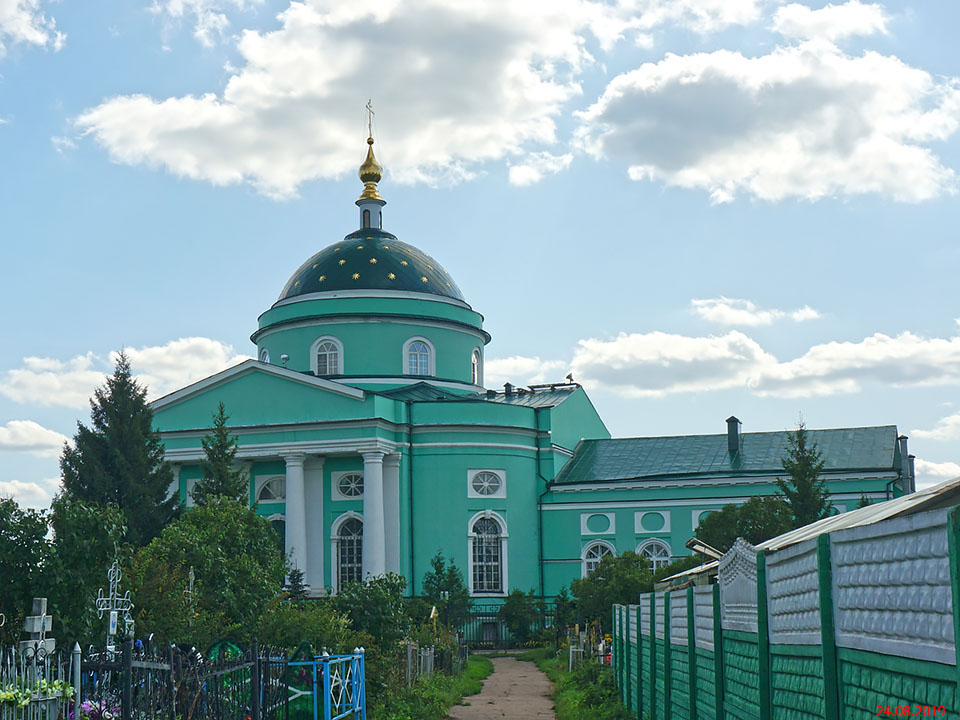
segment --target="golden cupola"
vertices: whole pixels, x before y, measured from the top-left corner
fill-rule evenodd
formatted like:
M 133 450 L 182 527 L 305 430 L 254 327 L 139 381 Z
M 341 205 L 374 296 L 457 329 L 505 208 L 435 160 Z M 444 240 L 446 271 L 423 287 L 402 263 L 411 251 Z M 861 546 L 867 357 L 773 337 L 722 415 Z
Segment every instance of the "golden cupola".
M 382 229 L 382 207 L 387 203 L 379 193 L 378 184 L 382 177 L 382 167 L 376 159 L 373 150 L 374 141 L 371 134 L 367 140 L 368 148 L 366 157 L 359 170 L 359 176 L 364 185 L 356 204 L 360 209 L 361 228 L 375 228 Z

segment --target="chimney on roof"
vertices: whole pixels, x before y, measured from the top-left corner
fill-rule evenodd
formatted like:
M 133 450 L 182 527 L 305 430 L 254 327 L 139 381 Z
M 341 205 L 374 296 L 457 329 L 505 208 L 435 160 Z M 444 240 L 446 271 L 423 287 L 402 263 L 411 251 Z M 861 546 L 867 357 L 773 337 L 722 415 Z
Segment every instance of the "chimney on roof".
M 514 390 L 514 386 L 510 383 L 506 382 L 503 387 L 504 387 L 504 392 L 505 396 L 509 396 L 513 395 Z
M 741 422 L 735 416 L 731 416 L 726 420 L 727 426 L 728 452 L 731 457 L 739 452 L 741 445 Z
M 911 492 L 910 488 L 911 484 L 911 476 L 908 446 L 908 436 L 904 435 L 899 435 L 897 439 L 900 459 L 900 469 L 902 481 L 901 486 L 904 493 Z
M 916 492 L 915 473 L 915 455 L 908 455 L 909 465 L 909 492 Z

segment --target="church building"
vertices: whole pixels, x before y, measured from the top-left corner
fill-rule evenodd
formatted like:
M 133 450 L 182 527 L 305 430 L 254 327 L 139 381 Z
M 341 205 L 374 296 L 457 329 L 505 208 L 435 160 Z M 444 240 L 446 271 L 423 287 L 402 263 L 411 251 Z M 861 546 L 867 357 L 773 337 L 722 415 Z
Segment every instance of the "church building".
M 485 389 L 484 351 L 491 338 L 455 281 L 434 258 L 383 229 L 382 172 L 369 137 L 366 159 L 360 169 L 359 228 L 313 255 L 290 277 L 276 302 L 261 315 L 253 336 L 257 357 L 156 400 L 151 404 L 183 503 L 189 504 L 203 454 L 201 443 L 219 403 L 223 402 L 240 445 L 238 457 L 250 475 L 250 503 L 278 529 L 291 563 L 302 570 L 313 595 L 336 593 L 345 582 L 393 571 L 407 577 L 409 594 L 420 594 L 431 557 L 441 551 L 463 570 L 472 597 L 496 600 L 516 588 L 549 598 L 591 569 L 605 555 L 629 550 L 644 553 L 658 567 L 688 553 L 685 545 L 705 513 L 773 491 L 787 445 L 785 432 L 743 433 L 738 419 L 719 420 L 717 435 L 613 439 L 583 388 L 574 382 Z M 882 499 L 913 491 L 913 470 L 905 439 L 892 426 L 811 431 L 826 461 L 824 472 L 838 512 L 854 508 L 863 496 Z

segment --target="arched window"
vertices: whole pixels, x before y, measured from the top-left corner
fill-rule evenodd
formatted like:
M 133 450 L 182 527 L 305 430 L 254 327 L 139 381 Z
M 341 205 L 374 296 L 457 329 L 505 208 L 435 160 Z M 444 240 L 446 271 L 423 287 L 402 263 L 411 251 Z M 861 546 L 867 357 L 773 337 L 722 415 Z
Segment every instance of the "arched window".
M 370 209 L 364 209 L 362 213 L 362 222 L 363 228 L 369 228 L 371 219 L 370 213 Z
M 266 363 L 270 363 L 270 355 L 268 350 L 265 348 L 261 350 L 259 358 L 261 362 Z
M 363 528 L 362 520 L 355 517 L 351 517 L 342 522 L 337 533 L 337 590 L 340 591 L 346 583 L 362 580 Z
M 636 549 L 638 554 L 651 560 L 651 564 L 653 571 L 657 570 L 670 564 L 671 560 L 671 548 L 666 542 L 656 539 L 652 539 L 644 542 Z
M 285 498 L 285 477 L 279 476 L 270 479 L 264 482 L 259 488 L 257 494 L 257 502 L 272 502 L 283 501 Z
M 471 592 L 476 594 L 487 593 L 503 594 L 505 585 L 504 578 L 504 537 L 503 526 L 492 513 L 486 513 L 473 520 L 470 528 L 471 548 L 470 560 Z
M 587 578 L 599 564 L 604 557 L 611 557 L 616 555 L 615 550 L 609 543 L 603 542 L 596 542 L 587 546 L 582 553 L 582 577 Z
M 414 375 L 429 375 L 429 349 L 425 343 L 418 341 L 414 341 L 410 346 L 408 350 L 408 373 Z
M 314 343 L 312 350 L 312 368 L 315 374 L 319 376 L 337 375 L 343 373 L 343 345 L 334 337 L 326 336 L 317 339 Z
M 471 381 L 473 385 L 481 385 L 481 359 L 479 350 L 474 350 L 471 357 Z

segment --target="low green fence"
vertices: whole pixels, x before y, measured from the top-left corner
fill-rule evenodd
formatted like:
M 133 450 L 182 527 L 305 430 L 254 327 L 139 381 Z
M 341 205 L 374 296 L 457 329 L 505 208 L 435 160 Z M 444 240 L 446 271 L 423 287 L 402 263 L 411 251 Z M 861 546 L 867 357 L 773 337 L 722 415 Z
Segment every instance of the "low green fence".
M 622 702 L 639 720 L 863 720 L 880 717 L 934 717 L 960 719 L 957 652 L 960 629 L 960 531 L 960 507 L 921 513 L 825 534 L 774 552 L 758 551 L 741 539 L 720 562 L 717 584 L 641 595 L 636 604 L 613 606 L 613 667 Z

